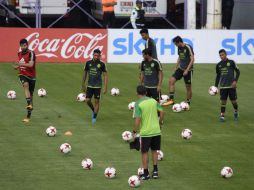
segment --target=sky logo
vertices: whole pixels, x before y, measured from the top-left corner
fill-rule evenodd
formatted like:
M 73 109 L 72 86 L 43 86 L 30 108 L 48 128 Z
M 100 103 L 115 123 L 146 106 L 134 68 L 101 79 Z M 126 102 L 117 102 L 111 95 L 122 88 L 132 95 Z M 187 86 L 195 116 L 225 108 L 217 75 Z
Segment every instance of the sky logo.
M 228 38 L 223 40 L 222 43 L 222 47 L 226 50 L 228 55 L 235 55 L 233 54 L 242 55 L 244 52 L 247 55 L 253 55 L 254 53 L 254 38 L 250 38 L 246 40 L 243 40 L 243 35 L 242 33 L 238 33 L 236 38 Z
M 118 38 L 114 39 L 113 44 L 114 49 L 113 52 L 114 55 L 132 55 L 135 53 L 141 55 L 143 50 L 145 46 L 145 41 L 141 38 L 135 41 L 134 40 L 134 36 L 133 32 L 130 32 L 127 37 L 128 38 Z M 170 55 L 168 54 L 173 55 L 177 54 L 177 49 L 173 42 L 172 43 L 172 39 L 158 38 L 154 38 L 157 48 L 157 53 L 158 51 L 160 55 L 166 55 L 164 54 Z M 184 42 L 187 43 L 193 47 L 193 44 L 191 40 L 189 39 L 183 38 Z

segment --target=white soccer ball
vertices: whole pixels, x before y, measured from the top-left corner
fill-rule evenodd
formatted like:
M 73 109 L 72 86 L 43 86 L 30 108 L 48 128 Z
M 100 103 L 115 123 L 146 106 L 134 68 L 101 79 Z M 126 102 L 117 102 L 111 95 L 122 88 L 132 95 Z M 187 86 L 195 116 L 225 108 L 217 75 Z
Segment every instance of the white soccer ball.
M 76 101 L 83 102 L 86 100 L 86 94 L 84 93 L 79 93 L 81 94 L 78 94 L 76 99 L 78 100 Z
M 41 97 L 47 96 L 45 95 L 47 94 L 45 89 L 44 88 L 40 88 L 39 90 L 38 88 L 38 96 Z
M 131 141 L 133 138 L 132 133 L 129 131 L 124 131 L 122 134 L 122 139 L 127 142 Z
M 111 91 L 111 95 L 114 96 L 119 96 L 120 94 L 120 90 L 117 88 L 112 88 Z
M 163 158 L 164 156 L 164 154 L 161 150 L 157 150 L 157 157 L 160 162 Z
M 185 111 L 187 111 L 191 108 L 190 107 L 188 103 L 183 101 L 183 102 L 180 103 L 181 109 Z
M 46 130 L 46 134 L 50 137 L 52 137 L 56 135 L 57 131 L 55 127 L 51 126 L 49 126 Z
M 232 168 L 231 168 L 227 166 L 225 167 L 221 170 L 221 176 L 225 178 L 229 178 L 232 177 L 233 173 L 233 172 Z
M 63 143 L 60 147 L 60 151 L 65 154 L 69 153 L 70 151 L 71 153 L 71 145 L 67 143 Z
M 13 90 L 11 90 L 7 92 L 7 98 L 12 100 L 15 99 L 16 99 L 16 92 Z
M 133 110 L 135 106 L 135 102 L 132 102 L 128 104 L 128 108 L 129 110 Z
M 187 140 L 191 139 L 192 135 L 192 131 L 189 129 L 185 129 L 183 130 L 182 130 L 181 134 L 182 138 Z
M 136 175 L 131 176 L 128 180 L 128 182 L 129 186 L 135 188 L 133 187 L 137 187 L 140 186 L 140 182 L 141 184 L 139 177 Z
M 160 103 L 161 105 L 169 100 L 169 96 L 167 95 L 161 95 Z
M 93 163 L 91 159 L 87 158 L 85 159 L 83 159 L 81 163 L 81 166 L 84 168 L 82 169 L 91 170 L 93 167 Z
M 214 86 L 212 86 L 210 87 L 209 88 L 208 92 L 211 96 L 215 96 L 218 92 L 218 88 Z
M 137 176 L 142 176 L 144 173 L 144 168 L 138 168 L 137 174 L 139 175 Z
M 116 176 L 116 169 L 112 167 L 107 167 L 104 172 L 104 176 L 107 178 L 115 178 Z
M 181 105 L 179 104 L 174 104 L 172 107 L 172 111 L 177 113 L 182 111 Z

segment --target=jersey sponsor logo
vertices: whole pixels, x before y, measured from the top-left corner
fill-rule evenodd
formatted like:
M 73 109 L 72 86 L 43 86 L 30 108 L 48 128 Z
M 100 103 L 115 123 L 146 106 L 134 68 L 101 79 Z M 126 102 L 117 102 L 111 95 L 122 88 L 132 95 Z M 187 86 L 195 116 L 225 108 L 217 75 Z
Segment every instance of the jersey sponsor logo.
M 240 55 L 244 54 L 249 55 L 253 55 L 254 53 L 254 38 L 248 38 L 244 37 L 244 33 L 238 32 L 235 38 L 227 38 L 222 41 L 222 47 L 226 50 L 228 55 L 235 55 L 233 54 Z
M 101 68 L 101 64 L 99 64 L 98 63 L 97 68 Z
M 145 42 L 140 36 L 140 39 L 134 40 L 134 34 L 133 32 L 129 32 L 125 37 L 114 38 L 113 42 L 113 46 L 114 50 L 113 51 L 113 55 L 132 55 L 135 53 L 141 55 L 143 50 L 145 46 Z M 174 36 L 172 36 L 172 39 L 168 40 L 170 39 L 163 37 L 159 38 L 154 38 L 154 41 L 157 46 L 157 51 L 159 50 L 160 55 L 170 54 L 172 55 L 176 55 L 177 53 L 177 48 L 173 42 L 172 41 L 172 40 Z M 191 39 L 183 38 L 184 42 L 191 45 L 193 48 L 193 43 Z
M 230 62 L 227 62 L 227 66 L 229 67 L 230 66 Z
M 152 62 L 151 67 L 154 67 L 154 63 L 153 64 Z

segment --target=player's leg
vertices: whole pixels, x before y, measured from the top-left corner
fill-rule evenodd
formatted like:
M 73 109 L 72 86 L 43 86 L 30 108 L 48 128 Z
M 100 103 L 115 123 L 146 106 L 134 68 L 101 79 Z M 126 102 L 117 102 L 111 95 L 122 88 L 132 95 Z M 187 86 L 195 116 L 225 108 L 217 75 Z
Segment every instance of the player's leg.
M 218 119 L 222 122 L 226 121 L 225 120 L 225 116 L 226 106 L 228 95 L 228 89 L 220 89 L 220 93 L 221 107 L 220 119 Z
M 185 76 L 184 77 L 185 84 L 186 88 L 186 101 L 190 106 L 192 95 L 192 81 L 193 71 L 189 71 L 187 75 Z
M 141 137 L 140 144 L 141 148 L 142 164 L 142 165 L 144 169 L 144 173 L 142 177 L 140 178 L 143 180 L 148 180 L 150 178 L 148 168 L 149 157 L 148 152 L 150 147 L 151 141 L 151 137 Z
M 30 102 L 28 102 L 27 111 L 27 118 L 29 119 L 31 118 L 31 114 L 33 109 L 33 95 L 35 87 L 36 80 L 29 80 L 29 86 L 30 98 Z
M 157 91 L 157 88 L 149 88 L 150 96 L 150 97 L 154 99 L 159 103 L 161 102 L 159 101 L 160 99 L 160 92 Z M 157 114 L 158 112 L 158 118 L 160 116 L 160 112 L 158 110 Z
M 161 136 L 160 135 L 152 137 L 151 144 L 152 155 L 153 163 L 153 172 L 152 176 L 155 180 L 156 179 L 159 177 L 158 174 L 158 165 L 157 167 L 158 159 L 157 150 L 160 150 L 161 140 Z
M 175 90 L 175 85 L 176 81 L 181 79 L 183 75 L 183 72 L 179 67 L 171 77 L 170 76 L 169 83 L 169 100 L 161 105 L 166 106 L 168 106 L 174 104 Z
M 93 95 L 93 89 L 89 87 L 87 87 L 86 92 L 86 100 L 85 100 L 88 106 L 89 106 L 92 111 L 93 113 L 94 111 L 94 107 L 91 100 Z
M 95 123 L 96 121 L 97 116 L 99 112 L 100 104 L 100 98 L 101 92 L 101 88 L 95 88 L 94 91 L 94 101 L 95 99 L 94 109 L 92 121 L 92 123 Z
M 237 97 L 237 93 L 235 88 L 233 89 L 229 89 L 229 97 L 233 106 L 234 110 L 234 119 L 237 121 L 239 117 L 238 108 Z

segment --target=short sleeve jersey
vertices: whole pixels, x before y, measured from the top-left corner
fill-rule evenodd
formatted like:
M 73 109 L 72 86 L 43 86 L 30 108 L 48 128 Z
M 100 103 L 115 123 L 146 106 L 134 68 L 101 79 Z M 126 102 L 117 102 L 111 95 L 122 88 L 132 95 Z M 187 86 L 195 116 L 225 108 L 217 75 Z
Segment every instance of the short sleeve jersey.
M 226 61 L 220 61 L 216 66 L 216 73 L 220 75 L 220 88 L 231 88 L 231 85 L 232 83 L 235 79 L 235 71 L 239 69 L 234 61 L 232 60 L 227 59 Z
M 161 64 L 158 60 L 154 59 L 151 60 L 153 61 L 142 61 L 141 66 L 141 70 L 144 74 L 144 86 L 148 88 L 154 88 L 158 86 L 159 81 L 159 77 L 158 75 L 161 70 L 162 72 L 162 68 Z
M 183 47 L 179 47 L 178 49 L 178 53 L 180 61 L 180 68 L 183 70 L 187 69 L 187 68 L 189 64 L 191 59 L 189 58 L 194 55 L 193 49 L 189 44 L 185 44 L 185 46 Z M 192 68 L 190 69 L 193 69 L 193 65 Z
M 140 135 L 142 137 L 148 137 L 157 136 L 161 134 L 161 133 L 157 111 L 162 111 L 162 108 L 160 104 L 155 100 L 151 98 L 145 97 L 144 97 L 140 99 L 135 103 L 134 114 L 134 118 L 141 118 Z
M 91 60 L 86 62 L 86 64 L 84 70 L 88 72 L 88 87 L 93 88 L 101 88 L 102 86 L 102 74 L 103 72 L 107 72 L 106 65 L 102 61 L 98 60 L 93 60 L 93 59 Z

